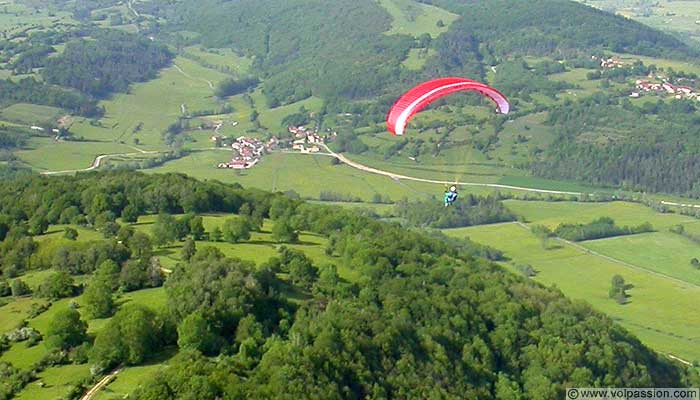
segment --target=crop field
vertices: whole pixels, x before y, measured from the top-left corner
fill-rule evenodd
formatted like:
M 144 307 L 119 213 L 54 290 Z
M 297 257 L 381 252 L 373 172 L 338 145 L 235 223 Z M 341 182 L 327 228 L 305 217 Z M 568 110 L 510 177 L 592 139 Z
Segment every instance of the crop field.
M 446 230 L 446 234 L 457 237 L 467 237 L 479 243 L 483 243 L 503 250 L 510 261 L 505 265 L 513 271 L 515 264 L 530 264 L 538 273 L 535 280 L 548 286 L 555 285 L 569 298 L 588 302 L 596 309 L 605 313 L 639 337 L 645 344 L 665 354 L 672 354 L 687 360 L 700 360 L 700 337 L 696 334 L 700 328 L 700 315 L 686 311 L 694 309 L 700 289 L 696 286 L 651 274 L 647 271 L 627 267 L 559 242 L 552 241 L 550 249 L 544 251 L 539 240 L 524 228 L 512 223 Z M 611 279 L 614 274 L 620 274 L 633 288 L 627 291 L 630 296 L 628 304 L 620 305 L 608 297 Z
M 413 0 L 379 0 L 380 4 L 390 13 L 393 18 L 391 29 L 385 34 L 409 34 L 417 36 L 424 33 L 436 37 L 447 30 L 452 22 L 459 16 L 432 5 L 423 4 Z M 438 26 L 438 21 L 442 21 L 444 26 Z

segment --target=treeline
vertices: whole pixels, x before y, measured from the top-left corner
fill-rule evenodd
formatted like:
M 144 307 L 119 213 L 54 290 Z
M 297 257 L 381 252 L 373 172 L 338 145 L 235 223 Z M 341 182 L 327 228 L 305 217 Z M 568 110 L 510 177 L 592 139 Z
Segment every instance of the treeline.
M 97 106 L 97 102 L 80 93 L 38 81 L 33 78 L 24 78 L 16 82 L 9 79 L 5 80 L 0 80 L 0 105 L 7 106 L 18 103 L 27 103 L 52 106 L 68 110 L 77 114 L 89 117 L 95 117 L 99 116 L 104 112 L 101 108 Z
M 531 164 L 532 171 L 539 176 L 560 179 L 570 179 L 597 185 L 616 186 L 629 190 L 673 193 L 695 198 L 700 197 L 700 163 L 700 126 L 696 113 L 698 109 L 696 104 L 689 100 L 678 100 L 650 102 L 635 107 L 628 99 L 616 99 L 602 93 L 598 93 L 588 98 L 563 104 L 550 112 L 549 120 L 557 137 L 544 154 L 544 158 Z
M 96 32 L 93 38 L 74 41 L 69 42 L 61 55 L 50 58 L 42 71 L 42 75 L 47 82 L 77 89 L 82 92 L 97 97 L 105 97 L 114 92 L 125 92 L 131 83 L 144 81 L 154 78 L 158 70 L 168 65 L 173 57 L 172 53 L 166 48 L 149 40 L 136 35 L 114 30 Z
M 468 194 L 460 196 L 456 202 L 449 207 L 445 207 L 440 199 L 412 202 L 404 199 L 396 204 L 395 209 L 396 215 L 404 219 L 409 226 L 439 228 L 452 228 L 503 222 L 516 220 L 516 216 L 504 206 L 502 202 L 492 195 L 484 197 Z
M 252 88 L 258 85 L 259 81 L 256 77 L 249 77 L 247 78 L 242 78 L 238 79 L 234 78 L 229 78 L 224 80 L 219 83 L 215 92 L 216 96 L 220 98 L 224 98 L 229 96 L 233 96 L 238 94 L 243 93 Z
M 177 7 L 162 10 L 170 25 L 171 30 L 189 30 L 201 33 L 200 42 L 206 46 L 217 48 L 233 46 L 244 55 L 255 56 L 254 69 L 264 81 L 262 85 L 270 107 L 291 103 L 314 95 L 327 99 L 356 99 L 374 96 L 395 82 L 401 71 L 401 63 L 416 40 L 410 37 L 397 35 L 387 36 L 382 33 L 390 29 L 391 17 L 385 9 L 375 2 L 367 0 L 348 2 L 337 0 L 322 2 L 312 2 L 305 0 L 282 1 L 276 0 L 229 2 L 225 3 L 215 0 L 179 2 Z
M 23 147 L 26 143 L 28 137 L 28 133 L 22 129 L 14 127 L 9 127 L 4 125 L 0 125 L 0 149 L 10 149 L 19 148 Z
M 648 232 L 653 231 L 653 226 L 648 222 L 639 225 L 635 227 L 623 226 L 624 227 L 617 226 L 612 218 L 606 217 L 601 217 L 587 224 L 581 224 L 561 223 L 554 231 L 555 235 L 566 240 L 573 241 L 582 241 L 633 234 Z
M 695 56 L 697 52 L 675 37 L 634 21 L 567 0 L 496 0 L 485 3 L 475 0 L 464 1 L 456 0 L 419 0 L 424 3 L 433 4 L 459 14 L 463 17 L 453 23 L 454 29 L 467 29 L 491 52 L 497 55 L 528 54 L 550 55 L 557 54 L 572 54 L 591 49 L 605 49 L 621 53 L 627 53 L 661 57 L 686 57 Z

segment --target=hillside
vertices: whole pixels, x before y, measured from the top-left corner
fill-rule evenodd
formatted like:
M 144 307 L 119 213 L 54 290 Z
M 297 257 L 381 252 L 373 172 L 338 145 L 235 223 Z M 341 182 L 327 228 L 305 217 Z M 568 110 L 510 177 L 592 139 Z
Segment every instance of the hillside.
M 12 297 L 4 296 L 0 318 L 17 318 L 5 312 L 35 302 L 54 301 L 25 315 L 19 327 L 28 326 L 32 349 L 36 362 L 19 357 L 25 339 L 4 338 L 2 364 L 10 385 L 1 386 L 4 398 L 37 390 L 36 375 L 46 379 L 74 364 L 76 369 L 63 384 L 74 381 L 76 394 L 96 379 L 84 379 L 89 370 L 106 372 L 122 362 L 139 399 L 250 397 L 301 398 L 343 398 L 429 396 L 495 398 L 560 398 L 567 386 L 641 386 L 676 387 L 696 384 L 698 377 L 645 347 L 622 327 L 584 304 L 567 301 L 559 292 L 521 278 L 446 242 L 334 207 L 319 206 L 274 194 L 211 182 L 199 182 L 181 175 L 150 175 L 122 172 L 85 174 L 77 177 L 45 178 L 22 176 L 0 189 L 3 276 L 11 276 L 1 287 L 11 287 Z M 138 379 L 127 371 L 165 356 L 169 367 Z M 242 250 L 255 245 L 275 255 L 268 260 Z M 151 255 L 164 262 L 177 257 L 165 270 L 154 270 Z M 241 220 L 249 222 L 255 236 L 238 235 Z M 53 233 L 57 223 L 67 223 L 64 235 Z M 66 326 L 59 322 L 67 317 L 85 321 Z M 272 251 L 264 240 L 280 244 Z M 225 242 L 215 237 L 221 228 Z M 182 255 L 172 254 L 173 243 Z M 67 307 L 73 299 L 80 307 Z
M 173 30 L 197 31 L 200 35 L 195 41 L 209 47 L 233 46 L 244 53 L 255 55 L 257 65 L 268 80 L 263 86 L 270 104 L 288 103 L 312 94 L 331 100 L 336 98 L 351 99 L 386 94 L 385 89 L 404 81 L 415 82 L 423 76 L 439 74 L 456 75 L 462 74 L 482 79 L 483 60 L 529 54 L 549 55 L 589 53 L 594 50 L 607 50 L 653 56 L 686 57 L 694 53 L 691 49 L 673 37 L 637 23 L 566 0 L 464 2 L 444 1 L 425 1 L 462 16 L 450 25 L 446 33 L 434 41 L 419 35 L 384 35 L 391 28 L 392 18 L 388 11 L 375 1 L 365 0 L 349 3 L 338 0 L 281 2 L 276 0 L 227 2 L 218 0 L 204 2 L 183 1 L 165 14 Z M 399 67 L 411 48 L 426 48 L 436 51 L 421 71 L 409 72 Z M 587 27 L 585 31 L 570 22 L 575 20 Z

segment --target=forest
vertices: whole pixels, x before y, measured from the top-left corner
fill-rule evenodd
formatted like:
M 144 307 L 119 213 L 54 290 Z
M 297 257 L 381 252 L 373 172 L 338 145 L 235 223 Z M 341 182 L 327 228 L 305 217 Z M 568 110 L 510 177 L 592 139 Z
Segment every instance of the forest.
M 0 398 L 7 398 L 33 380 L 42 369 L 52 365 L 89 363 L 98 375 L 116 365 L 138 365 L 161 349 L 176 347 L 179 354 L 132 395 L 137 399 L 297 398 L 471 398 L 498 399 L 562 397 L 567 386 L 605 386 L 676 387 L 700 385 L 698 376 L 648 349 L 623 328 L 582 302 L 571 303 L 559 292 L 513 274 L 443 236 L 407 230 L 394 223 L 381 222 L 341 208 L 309 204 L 278 193 L 269 193 L 216 182 L 200 182 L 180 174 L 152 175 L 130 172 L 85 173 L 70 177 L 49 178 L 3 171 L 7 184 L 0 187 L 0 259 L 2 263 L 1 295 L 26 295 L 22 273 L 53 265 L 56 269 L 35 295 L 51 298 L 69 297 L 84 289 L 88 305 L 77 309 L 68 308 L 55 316 L 44 335 L 53 350 L 29 371 L 21 371 L 6 362 L 1 364 Z M 258 265 L 241 259 L 227 257 L 214 247 L 195 248 L 193 240 L 205 234 L 198 212 L 238 214 L 231 221 L 248 221 L 254 230 L 261 218 L 272 220 L 281 242 L 296 240 L 283 232 L 312 232 L 329 238 L 325 252 L 334 262 L 317 265 L 303 253 L 280 245 L 277 255 Z M 116 306 L 111 297 L 114 289 L 127 290 L 164 284 L 168 303 L 162 311 L 143 305 Z M 63 241 L 36 241 L 51 223 L 69 222 L 102 232 L 105 239 L 74 243 L 75 232 L 66 231 Z M 150 257 L 156 247 L 184 239 L 183 260 L 166 276 Z M 146 214 L 160 214 L 150 234 L 134 231 L 124 224 Z M 85 315 L 114 315 L 94 339 L 86 333 Z M 37 331 L 21 327 L 10 339 L 38 340 Z M 360 280 L 350 282 L 337 275 L 340 266 L 359 272 Z M 76 286 L 73 276 L 90 272 L 90 281 Z M 300 293 L 302 301 L 290 299 L 289 293 Z
M 534 162 L 530 166 L 533 172 L 541 176 L 571 179 L 606 186 L 620 186 L 629 190 L 673 193 L 696 198 L 700 197 L 699 175 L 700 159 L 697 154 L 700 147 L 700 119 L 696 116 L 697 106 L 691 100 L 677 100 L 649 102 L 636 106 L 626 99 L 620 100 L 601 93 L 573 102 L 567 102 L 551 111 L 548 123 L 554 127 L 557 137 L 546 152 L 543 160 Z
M 105 97 L 114 92 L 125 92 L 131 83 L 144 81 L 154 78 L 158 70 L 169 64 L 174 55 L 166 47 L 136 35 L 114 30 L 97 32 L 89 39 L 84 39 L 68 42 L 64 51 L 58 56 L 49 58 L 46 63 L 46 67 L 42 70 L 42 76 L 47 82 L 73 88 L 95 97 Z
M 343 103 L 352 100 L 372 98 L 386 113 L 389 103 L 382 96 L 391 91 L 395 92 L 425 78 L 443 75 L 463 75 L 479 80 L 484 78 L 484 67 L 495 64 L 513 56 L 532 54 L 565 57 L 589 56 L 592 51 L 607 50 L 654 56 L 685 58 L 696 55 L 696 51 L 674 37 L 640 24 L 569 1 L 559 0 L 478 1 L 426 0 L 422 2 L 439 6 L 463 16 L 452 24 L 447 32 L 434 40 L 423 40 L 405 35 L 384 35 L 391 25 L 391 16 L 379 4 L 366 0 L 349 3 L 338 0 L 319 2 L 299 0 L 284 2 L 276 0 L 227 2 L 219 0 L 207 0 L 203 2 L 183 1 L 171 8 L 162 0 L 151 7 L 168 21 L 167 30 L 173 32 L 184 30 L 198 32 L 202 36 L 189 42 L 216 48 L 232 46 L 243 54 L 254 56 L 269 106 L 292 103 L 312 95 L 324 98 L 329 104 Z M 427 47 L 436 51 L 419 71 L 409 71 L 401 66 L 410 48 Z M 569 23 L 572 19 L 580 21 L 585 30 Z

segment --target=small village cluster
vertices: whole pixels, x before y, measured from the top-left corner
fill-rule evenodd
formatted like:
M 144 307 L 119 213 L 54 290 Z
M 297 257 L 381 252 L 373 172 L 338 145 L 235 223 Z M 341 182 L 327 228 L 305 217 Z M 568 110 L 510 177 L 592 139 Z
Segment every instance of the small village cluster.
M 291 126 L 288 128 L 288 132 L 294 135 L 294 140 L 292 143 L 292 149 L 300 151 L 302 153 L 316 153 L 320 151 L 318 144 L 324 144 L 324 139 L 318 135 L 318 130 L 310 130 L 302 126 L 297 127 Z
M 286 140 L 275 137 L 270 138 L 267 142 L 263 142 L 257 139 L 243 136 L 239 137 L 231 142 L 228 138 L 217 135 L 212 136 L 211 139 L 219 147 L 230 145 L 233 151 L 233 158 L 228 162 L 218 164 L 218 168 L 243 169 L 249 169 L 256 165 L 265 153 L 270 151 L 278 147 L 288 147 L 291 143 L 291 148 L 305 154 L 321 152 L 319 145 L 325 143 L 325 138 L 319 135 L 317 130 L 312 130 L 302 126 L 289 126 L 287 131 L 293 135 L 293 140 Z M 329 134 L 331 137 L 337 135 L 336 131 Z
M 620 68 L 624 66 L 625 65 L 623 61 L 617 58 L 599 58 L 595 56 L 592 56 L 592 59 L 597 60 L 599 59 L 601 68 L 606 69 L 611 69 Z
M 631 98 L 640 98 L 644 93 L 655 94 L 661 94 L 672 95 L 677 99 L 685 99 L 700 100 L 700 93 L 691 87 L 683 85 L 676 85 L 668 81 L 667 77 L 661 76 L 655 76 L 651 75 L 646 79 L 639 79 L 635 81 L 635 89 L 630 95 Z M 593 60 L 600 60 L 600 66 L 604 69 L 612 69 L 624 67 L 625 63 L 618 58 L 599 58 L 592 55 Z M 652 81 L 657 79 L 657 82 Z
M 247 169 L 252 167 L 257 164 L 262 156 L 277 140 L 272 139 L 266 144 L 257 139 L 241 136 L 234 141 L 231 146 L 233 151 L 233 156 L 230 162 L 218 164 L 218 168 Z
M 642 93 L 650 93 L 674 95 L 676 99 L 687 99 L 700 100 L 700 93 L 696 92 L 692 87 L 676 85 L 666 81 L 662 82 L 652 82 L 648 80 L 644 80 L 640 79 L 635 82 L 635 88 L 638 89 L 629 96 L 635 98 L 640 97 Z

